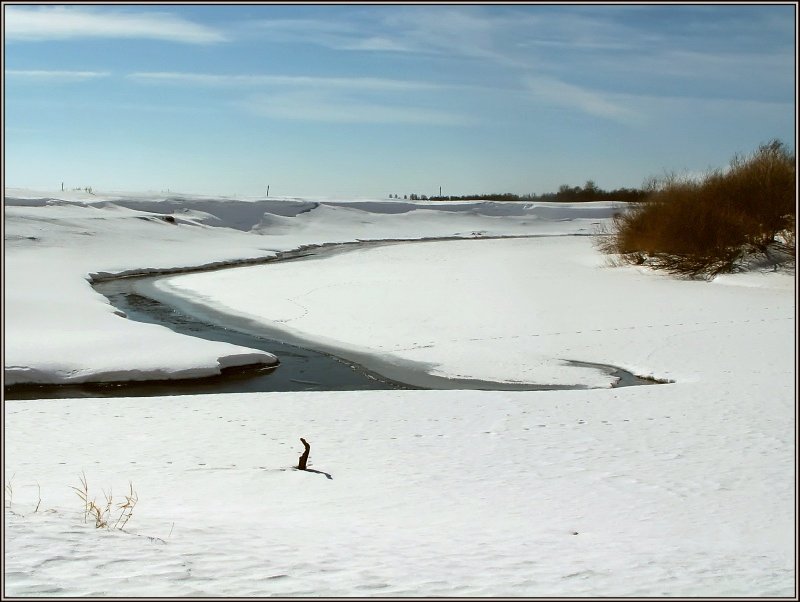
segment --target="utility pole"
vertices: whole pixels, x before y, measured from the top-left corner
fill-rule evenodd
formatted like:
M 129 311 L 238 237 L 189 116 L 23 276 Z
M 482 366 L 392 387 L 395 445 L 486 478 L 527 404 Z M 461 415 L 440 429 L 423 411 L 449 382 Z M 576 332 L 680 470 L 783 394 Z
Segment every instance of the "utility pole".
M 441 198 L 442 194 L 442 188 L 440 185 L 439 190 L 439 195 Z

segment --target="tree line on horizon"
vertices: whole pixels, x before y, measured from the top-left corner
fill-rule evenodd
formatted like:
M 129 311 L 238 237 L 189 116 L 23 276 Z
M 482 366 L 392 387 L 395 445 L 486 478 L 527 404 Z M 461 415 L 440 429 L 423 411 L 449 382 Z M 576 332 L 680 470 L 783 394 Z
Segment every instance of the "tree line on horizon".
M 583 187 L 564 185 L 560 186 L 557 192 L 539 194 L 533 193 L 522 195 L 511 193 L 494 193 L 472 194 L 456 196 L 450 195 L 435 195 L 431 196 L 414 194 L 404 196 L 404 198 L 412 200 L 443 201 L 457 201 L 484 200 L 504 202 L 514 202 L 518 201 L 529 202 L 578 202 L 609 201 L 632 202 L 642 201 L 648 194 L 647 190 L 631 188 L 622 188 L 611 190 L 604 190 L 596 186 L 595 182 L 588 180 Z M 390 195 L 390 198 L 399 198 L 399 195 Z

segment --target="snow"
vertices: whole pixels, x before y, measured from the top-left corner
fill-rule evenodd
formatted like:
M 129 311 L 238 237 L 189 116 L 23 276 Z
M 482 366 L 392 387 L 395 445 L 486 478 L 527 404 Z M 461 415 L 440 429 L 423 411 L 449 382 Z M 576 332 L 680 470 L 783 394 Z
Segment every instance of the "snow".
M 136 324 L 118 316 L 104 297 L 94 292 L 88 281 L 90 274 L 119 273 L 138 268 L 153 269 L 257 254 L 252 245 L 240 244 L 230 236 L 220 236 L 214 231 L 177 227 L 143 213 L 114 207 L 99 208 L 80 205 L 14 206 L 5 199 L 5 312 L 14 318 L 6 321 L 4 359 L 5 384 L 28 382 L 45 383 L 85 382 L 91 380 L 134 380 L 206 376 L 220 373 L 221 368 L 256 363 L 275 363 L 275 357 L 259 350 L 245 349 L 222 343 L 192 340 L 161 326 Z
M 512 235 L 574 231 L 588 232 L 600 219 L 616 210 L 610 203 L 565 207 L 525 204 L 478 203 L 421 207 L 410 203 L 367 201 L 325 203 L 301 200 L 212 199 L 203 197 L 146 197 L 91 194 L 79 191 L 62 194 L 7 191 L 5 201 L 5 307 L 9 315 L 19 316 L 7 324 L 4 358 L 5 383 L 75 383 L 93 380 L 144 380 L 150 378 L 183 378 L 218 374 L 223 367 L 274 362 L 275 358 L 266 352 L 184 337 L 162 327 L 136 324 L 116 316 L 104 297 L 93 291 L 88 279 L 274 257 L 277 252 L 320 243 L 389 238 L 417 238 L 443 236 Z
M 165 299 L 176 296 L 213 311 L 246 319 L 250 330 L 258 326 L 283 338 L 314 345 L 345 357 L 382 358 L 384 363 L 415 364 L 443 377 L 560 385 L 611 386 L 608 376 L 595 370 L 570 366 L 564 360 L 614 364 L 638 375 L 681 381 L 728 377 L 733 366 L 743 370 L 753 352 L 769 354 L 772 346 L 782 355 L 791 356 L 793 341 L 783 335 L 794 322 L 793 277 L 786 275 L 762 276 L 761 287 L 736 288 L 659 276 L 638 268 L 609 268 L 593 247 L 590 237 L 553 237 L 532 239 L 435 242 L 358 250 L 330 258 L 162 278 L 155 285 Z M 726 340 L 714 354 L 690 355 L 683 350 L 714 347 Z M 777 370 L 776 377 L 789 378 L 792 372 Z
M 795 500 L 795 276 L 783 273 L 736 274 L 705 282 L 683 281 L 636 267 L 610 267 L 586 235 L 617 207 L 460 203 L 441 208 L 381 201 L 212 199 L 125 195 L 35 202 L 63 195 L 6 191 L 6 383 L 24 368 L 37 378 L 64 381 L 89 375 L 150 376 L 172 370 L 213 371 L 220 361 L 251 360 L 252 350 L 217 347 L 122 320 L 87 284 L 89 274 L 163 270 L 260 257 L 303 245 L 345 240 L 537 234 L 536 238 L 422 242 L 348 251 L 328 257 L 160 278 L 157 287 L 196 312 L 222 311 L 232 324 L 275 331 L 360 356 L 429 369 L 440 375 L 513 381 L 582 383 L 591 390 L 521 391 L 446 390 L 231 394 L 142 398 L 5 401 L 5 592 L 12 596 L 796 596 Z M 140 500 L 124 532 L 87 525 L 74 490 L 82 470 L 100 504 L 111 487 L 116 501 L 132 482 Z M 563 364 L 566 359 L 612 364 L 674 383 L 612 389 L 605 373 Z M 310 472 L 291 470 L 302 450 L 300 436 L 311 443 Z M 130 347 L 139 336 L 148 353 Z M 157 218 L 173 214 L 178 226 Z

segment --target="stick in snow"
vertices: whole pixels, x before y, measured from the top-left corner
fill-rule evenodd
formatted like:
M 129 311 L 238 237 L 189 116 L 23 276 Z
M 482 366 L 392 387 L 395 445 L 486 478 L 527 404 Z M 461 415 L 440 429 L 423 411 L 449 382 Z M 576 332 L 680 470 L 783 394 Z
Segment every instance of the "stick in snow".
M 308 442 L 304 438 L 300 438 L 300 439 L 304 446 L 305 450 L 301 456 L 299 460 L 298 469 L 301 470 L 306 470 L 307 462 L 309 456 L 310 450 L 310 446 Z

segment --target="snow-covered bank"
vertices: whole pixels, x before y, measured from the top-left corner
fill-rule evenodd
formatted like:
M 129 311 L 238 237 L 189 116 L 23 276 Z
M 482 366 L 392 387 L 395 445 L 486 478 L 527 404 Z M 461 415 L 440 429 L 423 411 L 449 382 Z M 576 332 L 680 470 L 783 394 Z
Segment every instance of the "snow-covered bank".
M 595 223 L 617 210 L 611 203 L 578 205 L 477 203 L 426 205 L 373 201 L 240 200 L 214 198 L 91 194 L 83 192 L 41 194 L 7 190 L 5 200 L 5 308 L 7 317 L 4 357 L 5 383 L 54 383 L 196 377 L 217 374 L 223 367 L 274 362 L 274 357 L 261 351 L 188 338 L 161 327 L 134 323 L 117 316 L 102 296 L 92 291 L 88 277 L 184 268 L 272 257 L 278 252 L 311 244 L 369 239 L 589 232 Z
M 435 242 L 351 251 L 334 257 L 161 278 L 154 283 L 166 299 L 175 297 L 202 314 L 210 312 L 233 327 L 237 324 L 355 359 L 369 367 L 371 356 L 386 364 L 408 362 L 442 377 L 559 385 L 610 386 L 610 376 L 596 370 L 571 366 L 565 360 L 613 364 L 639 375 L 679 381 L 729 380 L 731 373 L 748 374 L 756 357 L 775 357 L 765 367 L 775 379 L 791 379 L 793 366 L 779 359 L 792 357 L 794 308 L 794 276 L 783 274 L 729 276 L 720 282 L 747 286 L 722 286 L 712 282 L 683 281 L 634 267 L 609 268 L 588 237 L 549 237 L 528 239 Z
M 40 207 L 5 206 L 5 284 L 4 307 L 6 312 L 4 362 L 5 385 L 26 382 L 53 383 L 195 377 L 218 374 L 224 367 L 276 362 L 274 356 L 261 351 L 224 344 L 190 339 L 161 326 L 136 324 L 117 315 L 106 299 L 92 290 L 87 278 L 93 272 L 119 272 L 139 267 L 157 268 L 257 255 L 259 251 L 220 230 L 177 227 L 149 215 L 116 207 L 99 208 L 70 205 L 51 205 Z
M 84 596 L 791 596 L 795 587 L 792 383 L 744 380 L 585 391 L 521 392 L 430 391 L 263 394 L 102 400 L 6 401 L 6 476 L 14 476 L 13 516 L 6 511 L 6 595 Z M 119 496 L 131 480 L 140 499 L 126 533 L 98 531 L 86 523 L 73 490 L 83 469 L 100 502 L 102 488 Z M 302 450 L 299 436 L 311 442 L 311 474 L 290 470 Z M 45 424 L 65 425 L 43 440 Z

